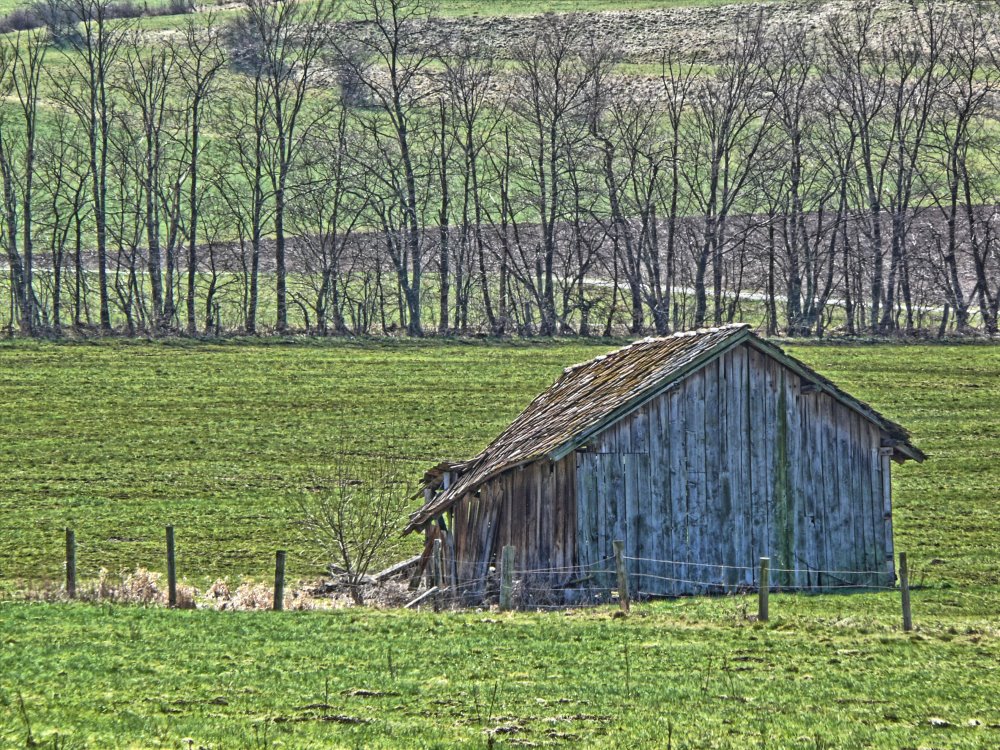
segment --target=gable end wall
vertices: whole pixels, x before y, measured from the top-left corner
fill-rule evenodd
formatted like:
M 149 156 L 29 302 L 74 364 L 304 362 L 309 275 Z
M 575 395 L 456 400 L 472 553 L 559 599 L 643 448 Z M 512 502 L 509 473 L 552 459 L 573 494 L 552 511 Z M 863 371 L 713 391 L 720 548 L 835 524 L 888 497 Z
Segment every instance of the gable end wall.
M 625 539 L 635 589 L 653 594 L 682 594 L 757 585 L 757 560 L 762 556 L 771 557 L 771 585 L 822 588 L 850 585 L 890 585 L 894 580 L 889 482 L 889 456 L 882 450 L 880 428 L 824 393 L 801 393 L 799 375 L 745 343 L 724 354 L 590 440 L 585 448 L 566 458 L 575 462 L 578 563 L 586 566 L 609 557 L 613 539 Z

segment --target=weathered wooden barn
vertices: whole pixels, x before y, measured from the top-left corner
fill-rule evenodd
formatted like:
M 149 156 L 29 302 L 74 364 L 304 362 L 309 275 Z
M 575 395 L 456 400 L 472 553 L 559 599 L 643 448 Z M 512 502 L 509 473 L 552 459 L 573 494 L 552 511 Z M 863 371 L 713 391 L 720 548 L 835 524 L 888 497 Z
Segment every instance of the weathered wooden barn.
M 408 531 L 420 530 L 445 541 L 445 583 L 472 599 L 482 596 L 503 545 L 516 545 L 518 570 L 550 589 L 570 591 L 614 586 L 608 570 L 614 539 L 624 540 L 634 590 L 656 596 L 757 587 L 757 559 L 769 555 L 775 572 L 770 584 L 809 589 L 893 584 L 894 578 L 889 461 L 924 460 L 904 429 L 741 324 L 643 340 L 566 370 L 556 383 L 532 401 L 501 435 L 471 461 L 438 465 L 425 475 L 425 505 L 411 517 Z

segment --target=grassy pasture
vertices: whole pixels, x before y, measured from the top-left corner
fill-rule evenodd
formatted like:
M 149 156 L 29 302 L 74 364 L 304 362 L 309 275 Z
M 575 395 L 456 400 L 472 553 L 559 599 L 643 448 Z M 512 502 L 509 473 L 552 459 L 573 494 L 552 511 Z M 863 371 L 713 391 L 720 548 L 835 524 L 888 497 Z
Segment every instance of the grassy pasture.
M 436 459 L 473 456 L 566 366 L 609 349 L 610 343 L 549 342 L 521 343 L 420 342 L 387 340 L 378 342 L 70 343 L 8 342 L 0 345 L 0 432 L 4 446 L 0 459 L 0 581 L 56 579 L 61 575 L 61 529 L 68 525 L 77 529 L 81 577 L 140 565 L 162 569 L 162 526 L 177 525 L 180 572 L 198 584 L 222 575 L 262 576 L 269 570 L 274 548 L 290 548 L 292 573 L 305 577 L 318 570 L 297 540 L 295 495 L 329 475 L 337 454 L 383 453 L 403 458 L 415 477 Z M 1000 349 L 987 346 L 792 346 L 789 350 L 910 429 L 930 458 L 923 466 L 909 463 L 894 470 L 897 547 L 909 551 L 918 574 L 929 581 L 1000 585 L 1000 522 L 989 502 L 998 485 L 1000 448 Z
M 28 747 L 28 725 L 36 747 L 352 748 L 539 747 L 659 748 L 988 748 L 1000 745 L 1000 713 L 995 698 L 1000 679 L 1000 643 L 995 620 L 955 615 L 944 605 L 951 597 L 932 591 L 915 593 L 921 628 L 909 636 L 897 630 L 895 595 L 774 596 L 771 625 L 761 626 L 745 619 L 749 598 L 691 599 L 640 606 L 629 620 L 613 619 L 605 609 L 577 613 L 445 614 L 340 610 L 310 613 L 236 613 L 64 605 L 0 605 L 0 746 Z
M 789 350 L 911 429 L 930 460 L 895 471 L 897 545 L 913 559 L 915 634 L 898 631 L 898 593 L 772 597 L 772 624 L 752 624 L 753 597 L 697 598 L 641 605 L 626 622 L 601 609 L 576 613 L 444 614 L 346 610 L 274 614 L 0 602 L 0 747 L 189 747 L 212 748 L 530 746 L 661 747 L 671 747 L 990 748 L 1000 744 L 999 522 L 993 510 L 1000 452 L 1000 349 L 986 346 L 796 345 Z M 59 578 L 62 526 L 78 528 L 81 575 L 143 564 L 162 571 L 162 525 L 177 524 L 180 572 L 197 583 L 221 574 L 267 576 L 275 547 L 291 546 L 293 575 L 311 575 L 316 565 L 295 541 L 291 496 L 327 472 L 335 450 L 409 456 L 414 473 L 431 458 L 473 454 L 566 365 L 610 348 L 607 342 L 468 343 L 464 342 L 156 343 L 106 341 L 92 344 L 3 343 L 0 347 L 0 587 L 9 588 L 20 578 Z

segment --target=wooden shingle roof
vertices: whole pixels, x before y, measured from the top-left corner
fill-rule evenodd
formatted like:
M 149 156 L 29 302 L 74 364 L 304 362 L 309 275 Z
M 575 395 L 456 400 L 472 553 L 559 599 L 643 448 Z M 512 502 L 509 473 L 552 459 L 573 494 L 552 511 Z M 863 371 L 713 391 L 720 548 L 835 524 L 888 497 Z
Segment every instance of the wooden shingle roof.
M 485 482 L 503 472 L 541 459 L 558 460 L 585 443 L 591 437 L 724 352 L 745 342 L 782 362 L 807 380 L 879 426 L 893 445 L 901 458 L 923 459 L 923 454 L 910 444 L 908 432 L 773 345 L 757 337 L 745 323 L 640 340 L 587 362 L 568 367 L 553 385 L 533 400 L 509 426 L 480 454 L 463 465 L 458 480 L 412 515 L 406 531 L 415 530 L 442 513 L 464 494 L 475 490 Z

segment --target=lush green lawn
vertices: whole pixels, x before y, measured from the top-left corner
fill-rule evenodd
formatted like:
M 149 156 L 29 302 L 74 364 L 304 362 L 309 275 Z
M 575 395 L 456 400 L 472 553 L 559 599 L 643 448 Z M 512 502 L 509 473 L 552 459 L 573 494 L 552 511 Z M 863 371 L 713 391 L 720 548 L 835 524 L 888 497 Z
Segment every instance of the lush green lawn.
M 685 600 L 642 606 L 629 620 L 613 619 L 607 609 L 564 614 L 421 613 L 395 612 L 234 613 L 72 605 L 0 605 L 0 746 L 80 748 L 194 748 L 489 747 L 492 732 L 496 746 L 731 748 L 990 748 L 1000 746 L 1000 646 L 995 620 L 950 617 L 942 624 L 929 619 L 939 592 L 916 593 L 919 631 L 909 636 L 895 628 L 896 596 L 867 594 L 835 597 L 774 596 L 769 626 L 750 623 L 741 613 L 751 602 L 738 598 Z

